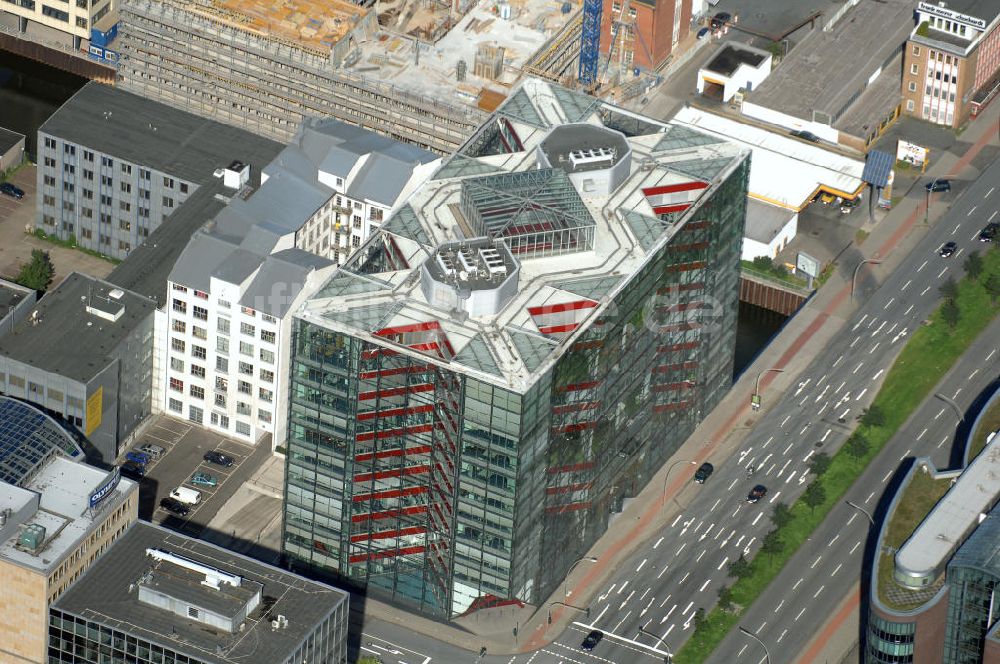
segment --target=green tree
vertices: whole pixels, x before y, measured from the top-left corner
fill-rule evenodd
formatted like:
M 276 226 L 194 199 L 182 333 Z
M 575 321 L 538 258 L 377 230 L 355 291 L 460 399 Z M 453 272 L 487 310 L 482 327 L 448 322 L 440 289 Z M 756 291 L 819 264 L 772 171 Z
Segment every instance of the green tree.
M 958 287 L 953 277 L 949 277 L 938 289 L 941 296 L 947 300 L 952 300 L 956 298 L 958 294 Z
M 728 586 L 721 586 L 718 591 L 718 595 L 719 601 L 717 606 L 724 611 L 730 611 L 733 607 L 733 594 L 731 588 Z
M 693 616 L 693 623 L 696 630 L 700 629 L 704 623 L 706 618 L 705 609 L 703 608 L 698 608 Z
M 785 544 L 780 535 L 779 530 L 775 529 L 769 532 L 764 538 L 762 542 L 761 552 L 768 556 L 769 558 L 781 553 L 784 549 Z
M 16 280 L 21 286 L 44 292 L 53 281 L 54 273 L 54 267 L 47 252 L 37 249 L 32 249 L 31 259 L 28 263 L 22 264 Z
M 824 486 L 819 481 L 813 481 L 807 488 L 801 498 L 807 506 L 809 506 L 812 512 L 826 500 L 826 494 Z
M 984 284 L 984 288 L 991 297 L 991 301 L 995 304 L 998 299 L 1000 299 L 1000 274 L 994 273 L 987 278 Z
M 956 302 L 952 299 L 948 299 L 942 304 L 941 311 L 942 318 L 950 328 L 954 329 L 957 325 L 961 317 L 961 312 Z
M 818 477 L 826 473 L 832 462 L 830 456 L 824 453 L 820 453 L 813 457 L 810 463 L 810 472 Z
M 845 444 L 845 449 L 848 455 L 856 459 L 860 459 L 866 455 L 870 449 L 870 443 L 866 437 L 861 432 L 856 432 L 849 437 Z
M 964 268 L 966 273 L 973 281 L 977 280 L 984 270 L 984 265 L 983 260 L 978 251 L 972 251 L 967 257 L 964 264 Z
M 791 510 L 787 504 L 779 502 L 775 504 L 772 510 L 771 519 L 772 522 L 776 528 L 782 528 L 790 522 L 792 518 Z
M 758 256 L 753 259 L 752 263 L 754 268 L 763 272 L 769 272 L 773 270 L 774 266 L 773 260 L 768 256 Z
M 737 579 L 741 579 L 749 574 L 751 570 L 751 564 L 742 553 L 741 553 L 738 559 L 728 563 L 727 570 L 729 576 Z
M 862 414 L 861 423 L 866 426 L 875 427 L 880 427 L 884 425 L 886 421 L 884 412 L 879 405 L 873 403 L 870 407 L 865 409 Z

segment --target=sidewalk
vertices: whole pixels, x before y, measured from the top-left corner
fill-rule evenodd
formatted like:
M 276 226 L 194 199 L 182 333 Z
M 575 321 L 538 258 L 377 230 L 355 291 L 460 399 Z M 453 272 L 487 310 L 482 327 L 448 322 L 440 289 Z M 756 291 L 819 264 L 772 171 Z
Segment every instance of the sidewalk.
M 682 472 L 671 473 L 679 464 L 727 457 L 737 449 L 747 431 L 787 389 L 797 383 L 799 374 L 811 364 L 812 352 L 801 352 L 807 347 L 820 348 L 839 331 L 855 308 L 851 292 L 853 271 L 862 258 L 880 258 L 883 264 L 869 268 L 884 274 L 895 269 L 923 235 L 924 197 L 921 191 L 910 191 L 894 210 L 871 228 L 862 253 L 860 246 L 842 256 L 837 271 L 747 369 L 719 405 L 701 423 L 690 438 L 611 523 L 607 531 L 586 555 L 598 561 L 577 566 L 567 580 L 565 598 L 561 588 L 539 606 L 509 607 L 483 610 L 447 623 L 435 622 L 371 599 L 367 600 L 365 616 L 380 619 L 472 651 L 486 645 L 491 654 L 511 654 L 536 650 L 557 637 L 572 620 L 582 620 L 582 614 L 552 602 L 559 601 L 585 607 L 606 584 L 622 562 L 675 516 L 691 483 Z M 962 137 L 975 141 L 960 158 L 950 153 L 941 155 L 926 173 L 927 177 L 954 177 L 965 170 L 995 134 L 999 104 L 978 120 Z M 759 378 L 764 410 L 752 414 L 749 404 L 755 381 Z M 944 206 L 931 204 L 934 218 L 944 210 Z M 865 281 L 859 279 L 859 292 Z M 847 639 L 835 640 L 843 645 Z

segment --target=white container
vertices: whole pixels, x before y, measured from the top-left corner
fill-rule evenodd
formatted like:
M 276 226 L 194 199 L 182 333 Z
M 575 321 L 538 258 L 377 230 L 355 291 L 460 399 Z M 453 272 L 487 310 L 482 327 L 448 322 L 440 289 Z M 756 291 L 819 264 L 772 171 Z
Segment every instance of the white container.
M 175 499 L 183 503 L 191 505 L 197 505 L 201 499 L 201 492 L 187 487 L 178 487 L 170 493 L 170 497 Z

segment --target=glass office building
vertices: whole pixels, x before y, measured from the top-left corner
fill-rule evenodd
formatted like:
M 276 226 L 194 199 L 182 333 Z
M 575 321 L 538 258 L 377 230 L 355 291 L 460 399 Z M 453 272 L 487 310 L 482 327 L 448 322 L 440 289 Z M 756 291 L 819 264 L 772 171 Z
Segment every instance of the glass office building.
M 294 327 L 283 549 L 295 567 L 356 581 L 401 603 L 440 617 L 450 617 L 501 600 L 540 601 L 561 582 L 568 569 L 606 529 L 609 519 L 679 447 L 730 386 L 736 326 L 740 253 L 750 157 L 733 145 L 679 126 L 666 126 L 541 81 L 527 80 L 493 117 L 298 313 Z

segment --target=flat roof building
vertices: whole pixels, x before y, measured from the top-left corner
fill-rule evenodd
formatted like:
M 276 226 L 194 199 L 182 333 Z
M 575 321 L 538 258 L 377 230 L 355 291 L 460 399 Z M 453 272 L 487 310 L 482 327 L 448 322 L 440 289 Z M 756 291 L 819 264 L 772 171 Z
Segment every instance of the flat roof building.
M 0 337 L 13 330 L 16 325 L 28 315 L 37 298 L 37 292 L 0 278 Z
M 240 664 L 251 661 L 272 664 L 346 664 L 348 593 L 308 580 L 204 542 L 143 522 L 136 523 L 51 606 L 49 663 L 100 664 L 115 655 L 137 662 L 189 661 L 200 664 Z
M 49 607 L 138 516 L 138 484 L 120 477 L 117 470 L 100 470 L 82 463 L 84 454 L 73 435 L 35 406 L 6 397 L 0 397 L 0 568 L 0 585 L 4 590 L 4 611 L 0 612 L 0 660 L 47 663 L 47 619 Z
M 150 412 L 151 404 L 152 351 L 154 302 L 146 297 L 116 287 L 105 281 L 74 272 L 37 302 L 28 316 L 0 339 L 0 392 L 36 404 L 60 415 L 90 441 L 86 452 L 93 461 L 112 464 L 131 433 Z
M 748 93 L 757 88 L 771 74 L 773 57 L 769 52 L 736 42 L 729 42 L 722 45 L 699 72 L 696 87 L 699 93 L 720 101 L 728 103 L 741 90 Z
M 293 329 L 284 551 L 296 565 L 318 574 L 346 577 L 425 612 L 449 618 L 493 597 L 537 603 L 559 584 L 568 568 L 599 537 L 626 497 L 636 494 L 725 392 L 731 383 L 740 246 L 745 216 L 749 153 L 719 137 L 661 123 L 537 79 L 526 79 L 496 112 L 298 311 Z
M 283 146 L 240 129 L 185 112 L 114 87 L 89 82 L 56 111 L 39 129 L 37 186 L 40 198 L 36 220 L 37 229 L 64 240 L 73 239 L 78 245 L 117 259 L 124 259 L 174 214 L 198 188 L 213 181 L 215 172 L 238 160 L 254 171 L 273 159 Z

